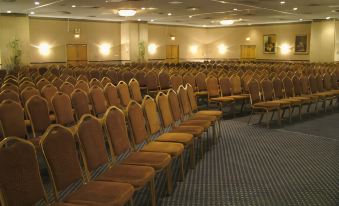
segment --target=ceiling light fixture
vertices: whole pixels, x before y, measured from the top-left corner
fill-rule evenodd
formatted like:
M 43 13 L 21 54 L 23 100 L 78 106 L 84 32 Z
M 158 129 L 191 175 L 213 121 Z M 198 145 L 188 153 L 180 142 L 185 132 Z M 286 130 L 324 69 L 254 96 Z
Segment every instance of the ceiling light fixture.
M 33 15 L 36 13 L 33 11 L 31 11 L 30 14 Z
M 230 25 L 234 24 L 234 20 L 221 20 L 220 23 L 222 25 Z
M 247 36 L 246 41 L 250 41 L 251 39 L 252 38 L 248 37 Z
M 235 8 L 232 10 L 236 11 L 239 9 Z
M 12 11 L 8 10 L 7 13 L 12 13 Z
M 132 9 L 122 9 L 118 11 L 119 16 L 127 17 L 134 16 L 136 13 L 136 11 Z
M 295 11 L 297 11 L 299 9 L 296 7 L 292 9 Z
M 36 5 L 40 5 L 40 2 L 37 1 L 33 3 Z
M 72 8 L 75 8 L 76 6 L 77 5 L 72 5 Z
M 327 16 L 329 17 L 326 17 L 327 21 L 328 20 L 332 17 Z
M 303 21 L 302 17 L 301 19 L 300 17 L 299 21 Z
M 182 4 L 184 2 L 178 1 L 171 1 L 167 3 L 171 4 Z
M 192 16 L 189 16 L 189 18 L 192 18 Z
M 172 14 L 173 13 L 168 13 L 168 16 L 171 16 Z
M 285 1 L 281 1 L 280 4 L 282 5 L 286 3 Z
M 147 8 L 143 7 L 140 9 L 144 10 Z
M 141 19 L 137 19 L 137 21 L 141 21 Z
M 154 22 L 154 20 L 152 19 L 149 21 Z

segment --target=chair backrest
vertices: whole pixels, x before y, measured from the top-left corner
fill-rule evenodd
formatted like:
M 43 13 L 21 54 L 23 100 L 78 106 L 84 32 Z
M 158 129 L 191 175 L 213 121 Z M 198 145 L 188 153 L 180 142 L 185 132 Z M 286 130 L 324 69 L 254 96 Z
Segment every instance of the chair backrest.
M 302 75 L 299 80 L 300 80 L 301 89 L 301 93 L 304 94 L 310 94 L 311 90 L 310 92 L 310 84 L 309 79 L 305 76 Z
M 25 139 L 26 137 L 26 127 L 24 119 L 24 109 L 22 108 L 20 104 L 12 100 L 5 100 L 0 103 L 0 125 L 3 137 L 6 137 L 13 136 Z
M 67 76 L 66 82 L 68 82 L 72 84 L 73 85 L 75 85 L 77 81 L 73 76 L 69 76 L 68 78 Z
M 132 100 L 127 107 L 127 115 L 131 131 L 133 138 L 134 144 L 137 145 L 142 143 L 146 140 L 148 139 L 148 134 L 146 126 L 146 122 L 141 105 L 136 102 L 137 101 Z
M 158 80 L 157 73 L 153 71 L 148 72 L 145 76 L 147 89 L 150 91 L 157 91 L 158 89 Z
M 261 101 L 260 91 L 260 87 L 258 81 L 254 79 L 252 79 L 248 84 L 248 86 L 250 94 L 250 100 L 252 105 Z
M 181 120 L 182 116 L 182 110 L 178 96 L 176 92 L 172 89 L 171 89 L 169 90 L 168 90 L 167 94 L 171 110 L 173 119 L 176 121 L 177 121 Z
M 61 85 L 60 90 L 60 91 L 66 94 L 70 97 L 71 97 L 71 95 L 75 88 L 72 84 L 68 82 L 65 82 Z
M 131 100 L 129 89 L 128 85 L 123 81 L 120 81 L 117 86 L 118 93 L 120 98 L 121 103 L 123 107 L 127 107 L 127 106 Z
M 290 77 L 286 76 L 288 77 L 286 77 L 283 79 L 283 83 L 285 91 L 285 95 L 287 98 L 294 97 L 294 89 L 292 79 L 291 81 Z
M 82 151 L 83 157 L 85 161 L 87 170 L 92 171 L 105 164 L 109 162 L 109 160 L 105 144 L 104 135 L 101 123 L 97 118 L 91 115 L 83 115 L 78 125 L 78 129 L 77 133 Z
M 90 103 L 91 101 L 93 111 L 95 115 L 99 117 L 103 115 L 106 111 L 107 109 L 107 105 L 105 96 L 103 91 L 100 87 L 96 86 L 92 86 L 94 87 L 91 87 L 89 95 Z
M 102 88 L 103 88 L 102 84 L 101 83 L 98 79 L 94 78 L 90 80 L 89 85 L 91 87 L 96 86 Z
M 331 85 L 332 89 L 336 89 L 334 90 L 338 89 L 337 77 L 335 72 L 334 71 L 331 75 Z
M 110 81 L 112 80 L 107 77 L 103 77 L 101 80 L 101 84 L 103 87 L 103 88 L 108 84 L 113 82 Z
M 22 104 L 26 104 L 24 103 L 32 96 L 36 95 L 40 95 L 40 91 L 37 89 L 33 87 L 27 87 L 20 93 L 21 101 L 22 99 Z
M 130 150 L 131 148 L 130 142 L 129 139 L 125 116 L 124 112 L 122 111 L 118 108 L 113 106 L 108 109 L 105 114 L 103 122 L 106 133 L 108 138 L 111 143 L 113 152 L 113 154 L 118 156 L 119 155 L 124 153 Z
M 172 113 L 168 97 L 165 93 L 161 92 L 159 92 L 156 97 L 156 101 L 159 113 L 161 118 L 160 118 L 164 127 L 166 128 L 171 126 L 174 120 L 173 121 Z
M 170 77 L 167 71 L 161 71 L 159 74 L 158 79 L 159 77 L 159 82 L 160 88 L 161 90 L 165 90 L 170 88 L 171 80 L 170 82 Z
M 87 95 L 89 92 L 89 87 L 88 83 L 82 80 L 79 80 L 75 85 L 75 89 L 82 89 Z
M 114 70 L 108 70 L 106 74 L 109 79 L 111 80 L 112 84 L 117 85 L 117 84 L 119 81 L 117 72 Z
M 51 83 L 46 79 L 44 78 L 40 79 L 36 84 L 37 89 L 39 89 L 41 91 L 43 87 Z
M 274 94 L 273 83 L 272 81 L 268 79 L 265 79 L 261 81 L 261 86 L 263 94 L 263 97 L 264 101 L 272 101 L 274 98 Z
M 56 199 L 59 199 L 59 192 L 65 189 L 73 183 L 81 179 L 82 178 L 82 174 L 75 140 L 71 132 L 66 128 L 60 125 L 51 125 L 47 130 L 43 136 L 40 143 L 48 169 L 49 175 L 51 179 Z
M 284 98 L 284 94 L 283 90 L 284 86 L 283 83 L 280 78 L 274 78 L 272 82 L 273 82 L 274 94 L 275 98 L 281 99 Z
M 187 92 L 188 97 L 190 106 L 190 109 L 193 111 L 197 111 L 198 109 L 197 101 L 196 100 L 196 96 L 194 92 L 193 88 L 190 84 L 186 84 L 185 89 Z
M 72 104 L 70 99 L 69 96 L 61 92 L 58 92 L 53 96 L 52 100 L 53 110 L 55 114 L 56 120 L 57 123 L 62 125 L 65 126 L 70 126 L 74 124 L 75 122 L 75 120 L 73 115 Z
M 208 98 L 218 97 L 220 96 L 219 89 L 218 81 L 216 77 L 215 77 L 209 76 L 211 77 L 207 77 L 206 80 L 207 90 L 208 94 Z
M 51 123 L 51 121 L 49 117 L 49 112 L 48 103 L 45 99 L 40 96 L 35 95 L 37 96 L 33 96 L 26 102 L 25 107 L 25 109 L 31 122 L 31 125 L 34 137 L 37 137 L 43 134 L 47 129 Z
M 178 97 L 180 98 L 178 98 L 180 102 L 181 107 L 182 105 L 182 110 L 184 115 L 188 115 L 191 114 L 191 108 L 190 101 L 189 99 L 187 90 L 182 86 L 180 86 L 178 90 Z
M 0 91 L 7 90 L 13 90 L 14 92 L 19 93 L 19 90 L 18 86 L 14 85 L 15 84 L 6 83 L 1 86 Z
M 112 84 L 107 84 L 104 89 L 104 93 L 108 104 L 110 106 L 115 106 L 120 108 L 122 107 L 121 103 L 116 86 L 115 86 Z
M 12 90 L 4 90 L 0 92 L 0 104 L 3 101 L 9 99 L 7 100 L 12 100 L 16 102 L 20 103 L 20 101 L 19 94 L 15 92 Z
M 232 94 L 232 86 L 231 82 L 229 78 L 225 76 L 223 76 L 219 78 L 220 90 L 222 96 L 231 96 Z
M 58 91 L 56 87 L 50 84 L 46 85 L 45 85 L 43 89 L 42 88 L 41 93 L 42 97 L 43 97 L 47 100 L 50 112 L 51 111 L 53 111 L 52 100 L 53 97 Z
M 139 83 L 140 87 L 145 87 L 146 85 L 146 73 L 143 71 L 138 71 L 137 73 L 136 71 L 135 78 Z
M 330 74 L 326 72 L 327 73 L 323 74 L 323 78 L 324 88 L 326 90 L 330 90 L 332 89 L 331 78 Z
M 318 86 L 317 77 L 314 75 L 309 75 L 308 79 L 309 81 L 310 89 L 312 94 L 315 93 L 317 93 L 319 90 Z
M 324 83 L 323 76 L 321 74 L 317 74 L 319 75 L 316 75 L 317 87 L 319 92 L 324 92 L 325 91 L 324 87 Z
M 196 83 L 195 81 L 195 77 L 190 73 L 188 73 L 183 76 L 183 81 L 184 85 L 189 84 L 193 87 L 194 91 L 198 90 L 197 89 Z
M 47 204 L 47 197 L 45 192 L 43 188 L 43 184 L 41 178 L 39 170 L 39 165 L 37 159 L 36 152 L 33 145 L 29 142 L 15 137 L 9 137 L 4 140 L 0 142 L 0 163 L 1 167 L 0 174 L 0 184 L 1 192 L 5 201 L 1 204 L 8 205 L 35 205 L 39 200 L 44 199 Z
M 87 82 L 89 81 L 87 76 L 84 74 L 80 74 L 76 80 L 77 80 L 77 82 L 81 80 Z
M 71 100 L 72 106 L 74 110 L 77 120 L 81 120 L 79 119 L 85 114 L 89 114 L 91 113 L 89 105 L 89 99 L 87 95 L 83 90 L 79 89 L 75 89 L 71 95 Z
M 293 76 L 292 80 L 294 89 L 294 93 L 296 96 L 300 96 L 302 93 L 302 85 L 300 80 L 297 76 Z
M 129 83 L 129 88 L 132 99 L 138 102 L 139 103 L 141 103 L 143 99 L 142 96 L 140 87 L 138 81 L 136 79 L 132 78 Z
M 52 83 L 56 88 L 60 89 L 61 85 L 64 83 L 61 79 L 57 77 L 58 78 L 54 78 L 52 82 Z
M 133 77 L 134 79 L 134 74 L 130 71 L 127 71 L 123 72 L 122 76 L 123 74 L 123 79 L 125 82 L 129 82 Z
M 151 135 L 156 134 L 161 130 L 161 126 L 160 119 L 158 115 L 157 106 L 154 100 L 151 96 L 147 95 L 143 98 L 142 106 L 145 116 L 147 124 L 149 130 Z
M 236 75 L 232 75 L 230 78 L 230 79 L 232 86 L 232 93 L 235 95 L 240 94 L 242 93 L 242 89 L 241 80 L 240 76 Z
M 26 81 L 22 82 L 19 86 L 19 90 L 22 91 L 27 87 L 31 86 L 29 87 L 35 87 L 35 84 L 31 81 Z
M 206 79 L 206 74 L 205 74 L 201 72 L 200 72 L 195 76 L 195 80 L 197 87 L 198 91 L 207 91 Z
M 100 71 L 96 69 L 92 69 L 89 71 L 89 75 L 91 79 L 96 78 L 96 79 L 100 79 L 101 78 Z

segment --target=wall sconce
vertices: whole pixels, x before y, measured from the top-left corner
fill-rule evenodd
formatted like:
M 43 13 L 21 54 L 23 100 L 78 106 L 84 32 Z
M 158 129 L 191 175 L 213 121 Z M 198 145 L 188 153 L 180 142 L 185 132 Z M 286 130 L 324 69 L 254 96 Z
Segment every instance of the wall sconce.
M 151 54 L 152 55 L 156 53 L 157 49 L 157 45 L 153 43 L 151 43 L 150 45 L 149 43 L 148 50 L 149 54 Z
M 289 44 L 285 43 L 286 44 L 282 44 L 280 47 L 280 50 L 281 54 L 286 55 L 290 53 L 291 51 L 291 46 Z
M 194 45 L 193 44 L 190 48 L 190 52 L 193 54 L 196 54 L 198 50 L 198 46 Z
M 111 45 L 107 43 L 102 43 L 104 44 L 99 45 L 99 50 L 102 55 L 106 56 L 110 54 L 111 46 Z
M 44 56 L 48 56 L 50 54 L 50 50 L 51 46 L 47 43 L 41 43 L 38 47 L 40 55 Z
M 219 46 L 218 44 L 218 50 L 219 54 L 225 54 L 227 52 L 227 48 L 224 44 L 220 44 Z
M 79 28 L 75 28 L 74 33 L 74 38 L 78 39 L 79 37 L 80 39 L 80 29 Z
M 171 35 L 170 38 L 173 42 L 176 38 L 175 36 Z

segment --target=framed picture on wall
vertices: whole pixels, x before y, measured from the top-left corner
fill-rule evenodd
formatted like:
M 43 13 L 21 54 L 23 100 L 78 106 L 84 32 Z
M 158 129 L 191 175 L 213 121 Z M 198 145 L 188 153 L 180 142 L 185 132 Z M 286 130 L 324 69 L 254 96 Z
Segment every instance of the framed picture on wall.
M 308 52 L 308 35 L 304 34 L 300 35 L 296 35 L 295 40 L 295 53 L 298 54 L 307 54 Z
M 264 35 L 264 43 L 263 41 L 264 45 L 263 45 L 264 47 L 264 53 L 269 53 L 274 54 L 276 51 L 276 34 L 271 34 L 267 35 Z

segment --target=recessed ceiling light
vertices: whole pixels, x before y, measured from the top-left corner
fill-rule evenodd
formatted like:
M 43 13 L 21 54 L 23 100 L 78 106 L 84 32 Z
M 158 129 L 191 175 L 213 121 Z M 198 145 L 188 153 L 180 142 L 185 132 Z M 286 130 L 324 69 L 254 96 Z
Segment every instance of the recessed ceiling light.
M 299 21 L 303 21 L 302 17 L 301 19 L 300 17 Z
M 137 21 L 141 21 L 141 19 L 137 19 Z
M 149 21 L 154 22 L 154 20 L 152 19 Z
M 206 25 L 203 25 L 203 27 L 206 27 Z
M 292 9 L 295 11 L 299 9 L 296 7 Z
M 232 10 L 236 11 L 239 9 L 235 8 Z
M 225 25 L 230 25 L 234 24 L 234 20 L 222 20 L 221 19 L 220 24 Z
M 337 11 L 335 10 L 331 10 L 331 12 L 335 13 Z
M 239 17 L 239 21 L 242 21 L 244 19 L 240 18 Z
M 12 13 L 12 11 L 8 10 L 7 13 Z
M 327 16 L 329 17 L 326 17 L 327 21 L 328 20 L 332 17 Z
M 171 1 L 167 3 L 171 4 L 182 4 L 184 2 L 178 1 Z
M 119 16 L 127 17 L 132 16 L 134 16 L 136 13 L 136 11 L 131 9 L 123 9 L 118 11 Z
M 33 11 L 31 11 L 30 14 L 33 15 L 36 13 Z
M 247 36 L 246 41 L 250 41 L 251 39 L 252 38 L 248 37 Z
M 173 13 L 168 13 L 168 16 L 171 16 L 172 14 Z
M 76 6 L 77 5 L 72 5 L 72 8 L 75 8 Z
M 286 3 L 285 1 L 280 1 L 280 5 L 281 3 L 282 5 Z
M 36 5 L 40 5 L 40 2 L 37 1 L 33 3 Z
M 144 10 L 147 8 L 143 7 L 140 9 Z
M 192 18 L 192 16 L 189 16 L 189 18 Z

